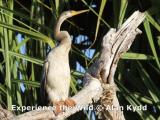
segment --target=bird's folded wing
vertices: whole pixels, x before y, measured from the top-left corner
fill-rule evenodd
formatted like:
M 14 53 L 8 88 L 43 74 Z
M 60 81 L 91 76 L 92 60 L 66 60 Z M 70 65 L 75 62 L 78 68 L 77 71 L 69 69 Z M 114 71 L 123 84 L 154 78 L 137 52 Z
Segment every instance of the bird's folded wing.
M 48 99 L 45 87 L 46 86 L 46 82 L 47 78 L 48 70 L 49 67 L 48 66 L 49 64 L 47 60 L 45 60 L 43 73 L 43 77 L 41 81 L 41 87 L 40 85 L 41 94 L 41 100 L 43 105 L 47 104 L 48 100 L 47 97 Z

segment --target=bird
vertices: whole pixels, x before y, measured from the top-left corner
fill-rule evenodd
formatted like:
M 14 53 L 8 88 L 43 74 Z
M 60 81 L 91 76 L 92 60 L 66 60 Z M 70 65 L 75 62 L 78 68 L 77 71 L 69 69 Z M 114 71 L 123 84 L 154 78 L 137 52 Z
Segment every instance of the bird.
M 60 43 L 54 48 L 50 51 L 45 60 L 44 65 L 44 74 L 41 83 L 43 87 L 46 92 L 45 92 L 48 96 L 48 100 L 50 104 L 56 106 L 55 113 L 58 114 L 62 111 L 59 107 L 61 105 L 72 106 L 76 105 L 75 101 L 70 98 L 69 97 L 69 92 L 71 76 L 70 72 L 69 59 L 69 52 L 71 48 L 71 42 L 72 44 L 71 37 L 67 31 L 60 31 L 62 23 L 67 19 L 71 17 L 88 11 L 89 10 L 82 10 L 78 11 L 70 10 L 62 13 L 58 19 L 54 31 L 54 35 L 55 39 L 59 41 Z

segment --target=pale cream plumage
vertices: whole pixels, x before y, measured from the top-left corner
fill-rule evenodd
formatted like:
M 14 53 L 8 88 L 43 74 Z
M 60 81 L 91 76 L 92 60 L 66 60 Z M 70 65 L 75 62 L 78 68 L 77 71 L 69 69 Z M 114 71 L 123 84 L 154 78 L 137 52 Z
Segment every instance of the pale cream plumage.
M 60 31 L 61 24 L 62 24 L 64 20 L 75 15 L 88 11 L 89 10 L 84 10 L 80 11 L 69 11 L 63 12 L 59 18 L 59 19 L 55 28 L 54 35 L 56 39 L 60 41 L 60 44 L 56 47 L 51 50 L 47 57 L 45 61 L 44 68 L 44 79 L 41 83 L 45 85 L 44 86 L 48 95 L 49 102 L 53 104 L 54 105 L 59 101 L 63 101 L 67 99 L 69 94 L 70 80 L 71 78 L 70 73 L 69 60 L 69 56 L 68 56 L 71 46 L 71 38 L 68 32 L 66 31 Z

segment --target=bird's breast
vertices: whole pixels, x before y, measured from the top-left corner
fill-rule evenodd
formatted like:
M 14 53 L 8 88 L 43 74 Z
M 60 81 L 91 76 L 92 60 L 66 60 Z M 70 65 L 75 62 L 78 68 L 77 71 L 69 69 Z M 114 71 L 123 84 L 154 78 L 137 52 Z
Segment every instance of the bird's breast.
M 48 72 L 47 79 L 47 83 L 49 84 L 53 87 L 55 87 L 61 85 L 61 87 L 60 87 L 61 89 L 64 85 L 65 88 L 64 84 L 68 85 L 70 82 L 70 70 L 68 56 L 67 54 L 62 54 L 58 53 L 54 52 L 56 53 L 52 53 L 52 56 L 48 56 L 49 67 Z

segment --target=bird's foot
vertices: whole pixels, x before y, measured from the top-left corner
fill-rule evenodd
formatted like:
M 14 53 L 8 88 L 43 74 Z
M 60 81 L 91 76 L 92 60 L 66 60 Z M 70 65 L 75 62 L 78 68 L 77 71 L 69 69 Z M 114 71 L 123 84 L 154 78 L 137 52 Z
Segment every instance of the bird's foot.
M 55 115 L 57 115 L 63 112 L 63 106 L 65 105 L 65 101 L 59 101 L 55 103 L 55 111 L 54 109 Z
M 65 102 L 65 106 L 72 107 L 76 105 L 76 103 L 73 99 L 69 98 L 64 101 Z
M 55 103 L 55 110 L 54 111 L 55 115 L 57 115 L 65 111 L 65 106 L 68 107 L 74 107 L 76 104 L 76 102 L 72 99 L 69 98 L 64 101 L 59 101 Z

